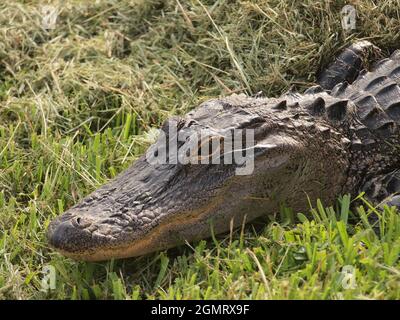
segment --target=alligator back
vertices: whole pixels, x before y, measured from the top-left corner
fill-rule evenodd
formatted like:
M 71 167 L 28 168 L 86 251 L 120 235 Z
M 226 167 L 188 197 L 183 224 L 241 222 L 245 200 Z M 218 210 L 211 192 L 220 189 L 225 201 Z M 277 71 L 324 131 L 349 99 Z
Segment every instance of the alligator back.
M 346 98 L 352 100 L 357 107 L 357 113 L 361 121 L 372 134 L 382 139 L 388 139 L 394 135 L 398 135 L 398 128 L 400 124 L 400 51 L 396 51 L 388 58 L 381 60 L 373 67 L 371 71 L 361 71 L 359 75 L 351 85 L 345 82 L 337 85 L 331 91 L 332 96 L 340 98 Z

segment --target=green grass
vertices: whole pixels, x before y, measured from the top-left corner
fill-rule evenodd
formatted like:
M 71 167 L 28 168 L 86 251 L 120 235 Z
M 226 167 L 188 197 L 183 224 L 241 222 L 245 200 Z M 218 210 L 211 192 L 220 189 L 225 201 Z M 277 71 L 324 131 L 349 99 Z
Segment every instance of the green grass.
M 65 0 L 55 29 L 46 31 L 41 26 L 39 0 L 0 3 L 0 299 L 46 298 L 85 299 L 192 298 L 309 299 L 400 299 L 400 218 L 393 208 L 375 209 L 368 203 L 349 212 L 349 197 L 343 197 L 340 204 L 316 203 L 311 211 L 298 214 L 286 209 L 268 221 L 245 227 L 227 235 L 138 258 L 100 263 L 74 262 L 50 250 L 44 237 L 49 221 L 125 168 L 144 152 L 154 138 L 154 131 L 170 114 L 182 114 L 208 98 L 238 92 L 252 94 L 261 90 L 268 96 L 279 95 L 290 87 L 300 91 L 314 83 L 316 73 L 344 45 L 356 39 L 369 39 L 382 48 L 385 54 L 398 47 L 400 36 L 400 13 L 395 1 L 353 1 L 358 11 L 357 28 L 352 34 L 345 34 L 340 27 L 340 11 L 346 1 L 233 1 L 189 0 L 98 1 L 94 3 Z M 57 289 L 41 292 L 42 269 L 54 265 L 57 275 Z M 342 287 L 343 269 L 351 265 L 355 271 L 356 287 L 348 289 Z M 370 226 L 367 215 L 378 214 L 377 227 Z

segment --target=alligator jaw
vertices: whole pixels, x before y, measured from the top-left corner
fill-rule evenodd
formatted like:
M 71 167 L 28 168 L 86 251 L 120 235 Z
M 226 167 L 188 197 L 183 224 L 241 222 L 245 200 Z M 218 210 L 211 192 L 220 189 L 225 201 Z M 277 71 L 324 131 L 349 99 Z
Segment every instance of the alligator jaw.
M 163 188 L 163 193 L 152 193 L 159 198 L 147 206 L 139 205 L 127 211 L 127 207 L 136 197 L 132 195 L 137 191 L 136 185 L 140 184 L 140 180 L 145 180 L 149 183 L 147 179 L 138 179 L 138 172 L 142 172 L 144 159 L 140 159 L 129 170 L 110 183 L 97 190 L 82 201 L 51 222 L 48 229 L 49 244 L 62 254 L 75 260 L 98 261 L 114 258 L 123 258 L 143 255 L 154 251 L 166 249 L 182 244 L 186 241 L 193 241 L 210 237 L 212 227 L 217 234 L 229 230 L 232 221 L 235 227 L 241 225 L 246 214 L 252 220 L 252 215 L 259 215 L 270 206 L 272 212 L 278 208 L 278 203 L 269 202 L 267 206 L 264 200 L 258 201 L 251 198 L 253 187 L 257 186 L 256 181 L 251 176 L 239 177 L 229 173 L 232 169 L 225 169 L 223 177 L 216 174 L 222 169 L 218 166 L 205 169 L 210 176 L 216 177 L 211 182 L 208 175 L 197 178 L 198 174 L 189 175 L 185 172 L 183 180 L 179 183 L 181 171 L 175 169 L 174 177 L 178 182 L 169 188 Z M 146 225 L 146 215 L 142 214 L 147 210 L 161 213 Z M 124 198 L 127 202 L 123 207 L 112 206 L 116 198 Z M 278 167 L 286 162 L 287 157 L 280 156 L 272 162 Z M 130 217 L 125 217 L 126 223 L 118 220 L 121 216 L 121 212 L 128 212 Z M 126 180 L 132 180 L 126 189 L 119 190 L 114 186 L 126 186 Z M 143 215 L 141 219 L 128 219 Z M 165 169 L 167 174 L 174 171 L 170 169 Z M 174 200 L 173 205 L 165 200 Z M 245 211 L 242 207 L 249 208 L 249 212 Z M 161 207 L 157 206 L 157 202 L 162 203 Z M 248 189 L 243 188 L 243 184 L 247 185 Z M 119 216 L 114 221 L 112 216 Z M 274 171 L 273 166 L 269 168 Z
M 79 203 L 51 222 L 47 234 L 49 245 L 65 256 L 78 260 L 94 261 L 137 256 L 162 249 L 166 249 L 183 243 L 187 240 L 194 240 L 207 237 L 210 231 L 207 217 L 211 215 L 214 207 L 220 202 L 220 198 L 214 190 L 218 190 L 222 183 L 227 183 L 232 168 L 224 171 L 224 175 L 210 181 L 207 175 L 200 174 L 207 167 L 201 165 L 188 169 L 178 165 L 166 165 L 154 166 L 147 163 L 146 159 L 142 157 L 128 169 L 111 182 L 103 186 L 85 198 Z M 212 175 L 219 171 L 216 166 L 208 170 Z M 196 178 L 199 174 L 202 178 Z
M 159 225 L 142 237 L 134 240 L 129 240 L 124 243 L 121 239 L 119 243 L 94 246 L 93 247 L 71 246 L 75 241 L 80 244 L 85 243 L 94 243 L 92 237 L 80 232 L 80 230 L 70 225 L 67 229 L 62 223 L 48 229 L 48 236 L 50 245 L 64 256 L 77 260 L 92 261 L 102 261 L 114 258 L 124 258 L 140 256 L 157 250 L 166 249 L 184 243 L 186 239 L 173 239 L 171 237 L 175 232 L 182 232 L 182 224 L 187 228 L 191 228 L 195 229 L 197 224 L 201 222 L 213 206 L 209 206 L 204 212 L 195 212 L 191 214 L 181 215 L 178 214 L 176 218 Z M 204 236 L 200 233 L 197 237 L 193 237 L 193 240 L 200 239 Z M 68 243 L 62 240 L 63 239 L 68 239 Z

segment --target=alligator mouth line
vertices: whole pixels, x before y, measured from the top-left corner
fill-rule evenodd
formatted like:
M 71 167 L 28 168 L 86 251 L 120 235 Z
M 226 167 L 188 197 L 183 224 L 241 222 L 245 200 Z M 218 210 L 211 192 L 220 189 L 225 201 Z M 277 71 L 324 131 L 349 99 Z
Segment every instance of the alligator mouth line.
M 199 221 L 206 221 L 206 217 L 221 201 L 223 197 L 219 197 L 205 207 L 191 212 L 188 214 L 177 213 L 167 221 L 163 221 L 146 234 L 137 239 L 131 241 L 127 244 L 117 244 L 106 247 L 95 247 L 79 252 L 66 251 L 61 248 L 56 248 L 60 253 L 75 260 L 94 261 L 104 261 L 113 258 L 124 258 L 140 256 L 152 252 L 163 249 L 167 249 L 184 243 L 186 239 L 178 233 L 179 231 L 190 226 L 198 227 Z M 197 241 L 205 236 L 200 233 L 197 238 Z M 169 241 L 173 237 L 176 241 Z M 209 228 L 213 227 L 208 222 Z M 226 224 L 229 226 L 229 222 Z

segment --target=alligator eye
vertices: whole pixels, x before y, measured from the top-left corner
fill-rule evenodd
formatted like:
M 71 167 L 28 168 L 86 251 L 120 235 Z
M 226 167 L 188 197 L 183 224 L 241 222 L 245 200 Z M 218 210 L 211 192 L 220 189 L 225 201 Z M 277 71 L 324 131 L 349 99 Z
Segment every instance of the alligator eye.
M 81 220 L 80 216 L 79 218 L 78 216 L 76 220 L 77 224 L 80 224 Z

